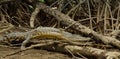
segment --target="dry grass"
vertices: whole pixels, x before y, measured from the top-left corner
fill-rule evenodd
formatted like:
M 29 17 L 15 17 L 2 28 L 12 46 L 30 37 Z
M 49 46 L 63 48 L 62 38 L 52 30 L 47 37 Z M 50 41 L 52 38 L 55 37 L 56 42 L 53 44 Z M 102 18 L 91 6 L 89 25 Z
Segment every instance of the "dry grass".
M 56 0 L 58 1 L 53 1 L 48 3 L 48 0 L 46 3 L 52 7 L 54 9 L 56 9 L 64 13 L 69 16 L 76 21 L 77 21 L 83 24 L 84 25 L 85 25 L 96 31 L 105 35 L 106 35 L 111 32 L 115 30 L 119 30 L 120 28 L 120 19 L 119 21 L 120 15 L 120 1 L 118 0 L 103 0 L 105 1 L 101 0 Z M 13 2 L 6 4 L 1 5 L 0 8 L 0 19 L 12 24 L 16 26 L 30 27 L 29 25 L 29 21 L 32 13 L 34 9 L 34 6 L 30 5 L 23 1 L 22 3 L 17 2 Z M 62 27 L 66 27 L 62 25 L 61 25 L 59 21 L 53 20 L 56 18 L 54 18 L 49 15 L 48 15 L 41 11 L 37 16 L 35 20 L 35 27 L 40 26 L 45 26 Z

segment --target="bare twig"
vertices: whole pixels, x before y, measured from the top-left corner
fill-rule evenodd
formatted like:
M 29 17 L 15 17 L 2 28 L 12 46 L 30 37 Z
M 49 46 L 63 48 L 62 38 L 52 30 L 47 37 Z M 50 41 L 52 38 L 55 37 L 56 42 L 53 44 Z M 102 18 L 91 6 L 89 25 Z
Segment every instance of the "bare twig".
M 36 7 L 34 11 L 31 16 L 30 21 L 30 25 L 33 29 L 34 25 L 34 22 L 38 13 L 40 12 L 40 8 Z

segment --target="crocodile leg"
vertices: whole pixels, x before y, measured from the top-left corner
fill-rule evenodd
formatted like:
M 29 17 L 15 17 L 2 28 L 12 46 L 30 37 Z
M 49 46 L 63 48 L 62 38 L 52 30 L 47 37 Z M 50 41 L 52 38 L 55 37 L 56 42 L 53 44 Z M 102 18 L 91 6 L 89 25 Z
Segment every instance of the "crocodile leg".
M 32 36 L 31 34 L 27 34 L 25 37 L 25 39 L 22 43 L 21 46 L 21 50 L 25 50 L 26 47 L 25 47 L 27 43 L 29 43 L 30 40 Z

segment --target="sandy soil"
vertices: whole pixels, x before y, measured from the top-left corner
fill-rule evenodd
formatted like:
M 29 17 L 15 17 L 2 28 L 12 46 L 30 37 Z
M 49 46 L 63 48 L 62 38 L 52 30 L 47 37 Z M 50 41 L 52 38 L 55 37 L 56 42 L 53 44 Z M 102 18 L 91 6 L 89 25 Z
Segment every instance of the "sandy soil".
M 72 58 L 66 54 L 55 52 L 54 52 L 43 50 L 29 49 L 31 50 L 28 50 L 21 53 L 23 54 L 19 53 L 18 53 L 14 55 L 5 57 L 6 58 L 0 58 L 3 59 L 75 59 L 73 58 Z M 0 47 L 0 56 L 4 56 L 10 53 L 12 53 L 16 51 L 18 51 L 18 49 L 14 49 L 2 47 Z

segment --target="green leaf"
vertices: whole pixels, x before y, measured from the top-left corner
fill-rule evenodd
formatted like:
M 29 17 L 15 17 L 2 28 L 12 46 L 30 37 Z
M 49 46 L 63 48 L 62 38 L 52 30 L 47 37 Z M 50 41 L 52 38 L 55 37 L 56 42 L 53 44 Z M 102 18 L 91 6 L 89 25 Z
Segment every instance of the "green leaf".
M 45 3 L 45 1 L 43 0 L 39 0 L 40 2 Z

